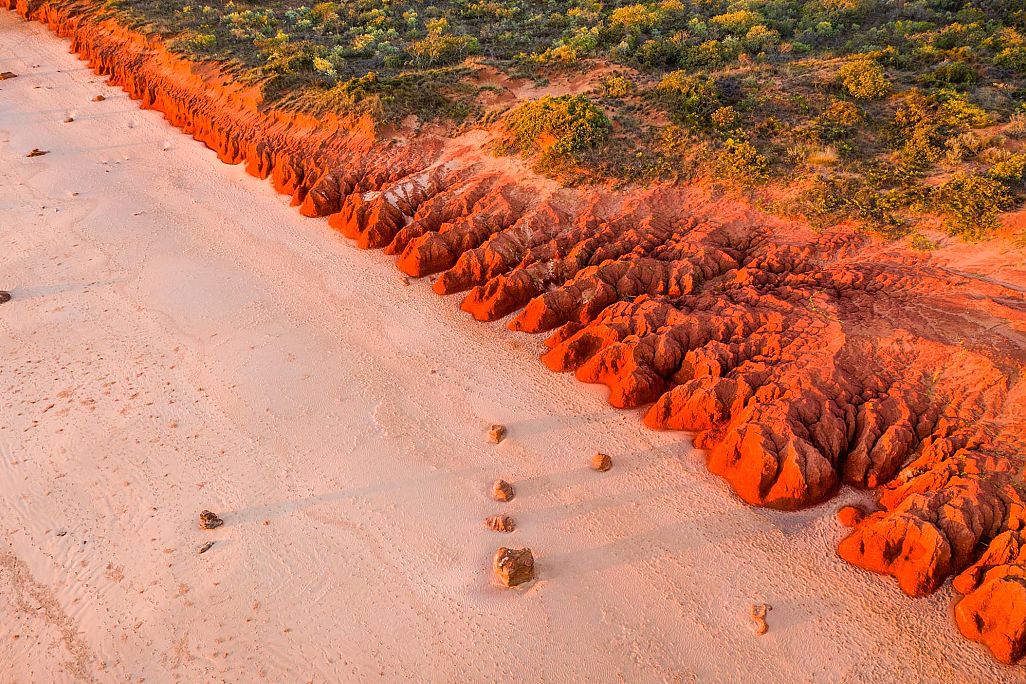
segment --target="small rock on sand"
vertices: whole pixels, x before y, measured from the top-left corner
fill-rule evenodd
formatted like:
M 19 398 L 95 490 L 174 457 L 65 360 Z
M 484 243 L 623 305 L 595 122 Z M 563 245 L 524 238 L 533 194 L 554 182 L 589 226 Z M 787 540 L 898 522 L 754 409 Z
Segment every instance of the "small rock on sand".
M 10 292 L 4 291 L 0 291 L 0 303 L 5 303 L 11 300 L 12 296 Z
M 487 436 L 489 442 L 495 444 L 500 443 L 505 437 L 507 431 L 505 425 L 492 425 L 489 430 Z
M 503 586 L 512 587 L 531 581 L 534 577 L 534 559 L 530 548 L 514 549 L 500 547 L 493 558 L 493 568 L 495 576 Z
M 100 102 L 106 100 L 105 96 L 99 94 L 95 96 L 92 99 L 93 102 Z
M 497 501 L 507 502 L 513 499 L 515 494 L 514 489 L 511 484 L 502 479 L 498 479 L 492 484 L 491 494 L 493 499 Z
M 70 123 L 75 121 L 74 117 L 70 116 L 64 119 L 64 123 Z
M 494 515 L 486 518 L 484 522 L 486 527 L 494 531 L 501 532 L 512 532 L 515 528 L 515 522 L 509 515 Z
M 8 71 L 0 72 L 0 81 L 5 80 L 16 78 L 18 74 Z
M 771 608 L 768 604 L 753 604 L 750 608 L 750 615 L 752 619 L 756 624 L 755 631 L 756 635 L 764 635 L 768 630 L 768 626 L 766 620 L 767 611 Z
M 198 554 L 202 554 L 209 550 L 213 546 L 215 542 L 213 541 L 208 541 L 199 548 L 197 552 Z
M 203 510 L 199 515 L 199 525 L 201 529 L 213 529 L 223 525 L 223 520 L 219 518 L 216 514 L 208 510 Z
M 33 149 L 25 156 L 30 158 L 35 157 L 42 156 L 47 154 L 50 152 L 47 150 L 43 150 L 36 148 Z
M 609 470 L 612 466 L 612 461 L 610 457 L 603 453 L 596 453 L 591 460 L 591 468 L 594 470 L 604 472 Z
M 865 512 L 862 508 L 855 506 L 844 506 L 837 510 L 837 518 L 841 525 L 848 527 L 853 527 L 862 521 L 865 516 Z

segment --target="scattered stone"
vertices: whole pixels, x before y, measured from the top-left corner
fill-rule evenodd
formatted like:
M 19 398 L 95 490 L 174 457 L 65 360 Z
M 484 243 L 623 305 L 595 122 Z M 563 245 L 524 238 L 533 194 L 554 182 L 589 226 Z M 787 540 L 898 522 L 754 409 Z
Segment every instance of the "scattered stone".
M 864 518 L 866 514 L 862 508 L 855 506 L 844 506 L 837 510 L 837 518 L 841 525 L 848 527 L 853 527 L 859 524 Z
M 0 73 L 0 81 L 16 78 L 18 74 L 8 71 Z
M 611 457 L 603 453 L 596 453 L 591 460 L 591 468 L 597 471 L 604 472 L 610 470 L 612 466 L 612 462 Z
M 199 516 L 199 525 L 201 529 L 213 529 L 223 525 L 223 520 L 219 518 L 216 514 L 208 510 L 202 510 Z
M 490 443 L 497 444 L 501 442 L 505 438 L 507 430 L 505 426 L 496 424 L 498 425 L 492 425 L 488 432 L 488 440 Z
M 214 541 L 209 541 L 204 544 L 198 549 L 198 554 L 202 554 L 209 550 L 215 543 Z
M 106 100 L 105 96 L 99 94 L 95 96 L 92 99 L 93 102 L 100 102 Z
M 512 532 L 515 528 L 515 522 L 509 515 L 494 515 L 486 518 L 484 522 L 485 526 L 494 531 L 501 532 Z
M 11 300 L 12 296 L 9 291 L 0 291 L 0 303 L 5 303 Z
M 534 559 L 530 548 L 516 549 L 500 547 L 495 554 L 493 561 L 493 569 L 496 577 L 503 586 L 512 587 L 531 581 L 534 577 Z
M 400 280 L 402 284 L 407 286 L 410 285 L 410 281 L 409 277 L 405 276 L 401 276 Z
M 67 530 L 62 528 L 55 532 L 56 537 L 63 537 L 67 535 Z
M 494 500 L 503 502 L 507 502 L 513 499 L 515 494 L 514 489 L 511 484 L 502 479 L 498 479 L 493 483 L 491 493 Z
M 753 604 L 750 608 L 750 616 L 756 624 L 755 635 L 764 635 L 768 630 L 768 625 L 766 621 L 767 611 L 771 609 L 771 606 L 764 604 Z
M 68 116 L 64 121 L 64 123 L 71 123 L 75 121 L 74 117 L 70 116 Z
M 50 152 L 47 150 L 43 150 L 35 148 L 29 152 L 26 156 L 30 158 L 35 157 L 42 156 L 47 154 Z

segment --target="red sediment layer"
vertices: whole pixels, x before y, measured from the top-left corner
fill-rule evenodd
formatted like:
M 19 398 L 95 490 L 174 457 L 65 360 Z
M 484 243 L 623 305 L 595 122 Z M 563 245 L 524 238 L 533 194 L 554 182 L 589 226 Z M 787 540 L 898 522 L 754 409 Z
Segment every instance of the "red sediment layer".
M 88 2 L 0 2 L 48 25 L 99 72 L 216 152 L 226 163 L 245 163 L 250 174 L 271 179 L 308 216 L 328 216 L 330 224 L 365 248 L 384 248 L 410 276 L 438 275 L 433 289 L 440 294 L 465 293 L 461 307 L 479 320 L 491 321 L 519 311 L 509 327 L 529 333 L 550 332 L 542 360 L 553 371 L 573 371 L 581 381 L 608 385 L 615 407 L 649 406 L 644 421 L 651 427 L 695 432 L 695 445 L 707 449 L 709 469 L 725 478 L 741 498 L 755 505 L 791 510 L 825 501 L 841 484 L 878 489 L 880 509 L 859 521 L 837 548 L 841 556 L 855 565 L 893 577 L 910 596 L 931 593 L 951 576 L 962 597 L 955 609 L 957 627 L 1005 662 L 1016 662 L 1026 650 L 1026 532 L 1023 502 L 1026 426 L 1021 378 L 1026 354 L 1026 288 L 954 269 L 844 229 L 816 233 L 725 204 L 703 206 L 680 188 L 610 194 L 592 190 L 543 191 L 535 180 L 431 136 L 377 141 L 367 122 L 287 113 L 262 107 L 258 91 L 239 87 L 217 69 L 178 59 L 150 40 L 94 15 Z

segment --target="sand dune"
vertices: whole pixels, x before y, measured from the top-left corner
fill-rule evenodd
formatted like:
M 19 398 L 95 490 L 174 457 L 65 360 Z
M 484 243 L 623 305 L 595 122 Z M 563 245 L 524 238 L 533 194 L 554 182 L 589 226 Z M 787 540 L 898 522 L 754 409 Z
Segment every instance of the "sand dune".
M 452 300 L 426 295 L 427 282 L 405 286 L 384 255 L 357 250 L 320 221 L 300 218 L 269 186 L 217 161 L 214 155 L 94 76 L 42 27 L 0 12 L 0 69 L 19 75 L 0 84 L 0 284 L 15 296 L 0 308 L 2 408 L 0 433 L 0 681 L 682 681 L 1024 681 L 1022 668 L 1004 668 L 950 628 L 948 589 L 926 599 L 908 599 L 894 585 L 843 564 L 831 550 L 842 534 L 832 510 L 858 496 L 848 491 L 830 505 L 790 515 L 745 507 L 706 468 L 681 435 L 641 430 L 639 413 L 609 408 L 603 393 L 549 372 L 536 359 L 541 342 L 468 321 Z M 540 580 L 517 590 L 501 590 L 489 582 L 490 555 L 500 545 L 527 545 L 536 551 Z M 490 501 L 487 486 L 500 475 L 517 485 L 517 498 L 505 505 Z M 484 528 L 482 518 L 501 511 L 515 517 L 518 530 L 507 536 Z M 748 611 L 753 602 L 769 602 L 769 633 L 757 637 Z M 220 513 L 226 525 L 210 532 L 197 529 L 196 516 L 205 507 Z M 613 470 L 596 474 L 587 463 L 599 449 L 614 456 Z M 484 439 L 492 422 L 509 425 L 509 437 L 496 447 Z M 34 147 L 49 150 L 46 156 L 25 158 Z

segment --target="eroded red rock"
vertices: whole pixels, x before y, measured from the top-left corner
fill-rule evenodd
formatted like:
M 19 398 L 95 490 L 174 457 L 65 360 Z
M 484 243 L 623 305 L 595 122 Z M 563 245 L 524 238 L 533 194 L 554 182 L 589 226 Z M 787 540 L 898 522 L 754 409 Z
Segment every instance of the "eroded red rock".
M 1006 663 L 1015 663 L 1026 653 L 1026 534 L 1020 529 L 1006 531 L 992 539 L 982 557 L 953 580 L 955 589 L 965 595 L 955 606 L 956 623 L 964 636 L 987 646 L 996 659 Z
M 865 516 L 865 511 L 861 508 L 857 506 L 844 506 L 839 509 L 836 514 L 839 523 L 845 527 L 853 527 L 862 521 Z

